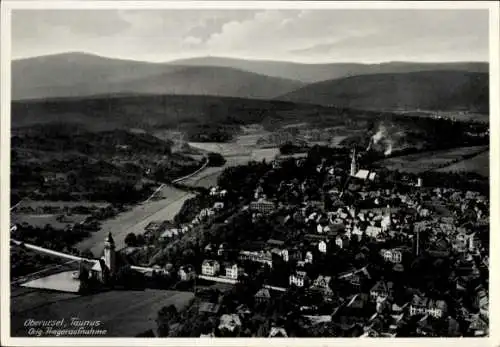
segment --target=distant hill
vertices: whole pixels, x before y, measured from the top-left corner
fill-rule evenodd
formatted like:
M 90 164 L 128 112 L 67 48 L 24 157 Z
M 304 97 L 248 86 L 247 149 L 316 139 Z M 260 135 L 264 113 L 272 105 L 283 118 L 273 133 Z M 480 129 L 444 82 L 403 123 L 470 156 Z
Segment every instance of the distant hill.
M 420 72 L 389 74 L 378 74 L 358 76 L 320 82 L 308 85 L 300 89 L 278 98 L 287 101 L 371 110 L 387 110 L 414 109 L 451 111 L 456 110 L 463 110 L 487 113 L 489 108 L 489 78 L 487 73 L 478 73 L 458 71 L 426 71 Z
M 307 121 L 304 117 L 315 116 L 321 113 L 338 115 L 339 110 L 308 104 L 302 105 L 295 103 L 276 100 L 262 100 L 214 96 L 186 95 L 113 95 L 76 98 L 59 98 L 39 100 L 21 100 L 12 102 L 11 117 L 13 131 L 21 127 L 32 127 L 38 124 L 57 123 L 72 123 L 71 127 L 78 129 L 82 128 L 97 131 L 109 130 L 117 128 L 122 129 L 136 128 L 154 130 L 161 127 L 166 128 L 186 127 L 202 124 L 227 124 L 240 125 L 266 122 L 272 120 L 281 122 L 302 120 Z
M 121 93 L 140 94 L 168 94 L 213 95 L 250 98 L 271 98 L 287 93 L 304 85 L 297 81 L 261 75 L 228 67 L 182 66 L 169 64 L 151 63 L 106 58 L 82 53 L 68 53 L 20 60 L 12 62 L 12 99 L 16 100 L 61 97 L 79 97 L 103 94 L 117 94 Z
M 200 57 L 173 61 L 171 65 L 196 66 L 212 66 L 229 67 L 265 75 L 282 78 L 297 80 L 307 83 L 313 83 L 328 80 L 360 75 L 386 73 L 401 73 L 440 70 L 447 70 L 488 73 L 489 69 L 488 63 L 482 62 L 468 62 L 434 63 L 400 62 L 391 62 L 376 64 L 344 63 L 308 64 L 280 61 L 252 60 L 237 59 L 218 57 Z
M 108 58 L 90 54 L 75 52 L 66 53 L 16 60 L 12 62 L 12 100 L 48 98 L 57 97 L 78 97 L 102 94 L 132 93 L 137 94 L 195 94 L 250 98 L 270 98 L 288 93 L 309 83 L 360 75 L 384 73 L 401 73 L 440 70 L 445 70 L 488 73 L 488 63 L 475 62 L 441 63 L 392 62 L 376 64 L 340 63 L 318 64 L 304 64 L 280 61 L 267 61 L 209 57 L 193 58 L 164 63 L 156 63 Z

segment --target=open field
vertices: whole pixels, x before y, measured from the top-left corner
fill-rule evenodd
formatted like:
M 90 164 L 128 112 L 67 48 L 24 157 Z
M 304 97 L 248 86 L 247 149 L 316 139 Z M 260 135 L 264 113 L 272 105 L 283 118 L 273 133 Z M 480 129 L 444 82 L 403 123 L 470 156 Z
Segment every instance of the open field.
M 33 290 L 26 290 L 17 295 L 15 290 L 11 299 L 12 314 L 11 323 L 11 335 L 20 337 L 27 336 L 27 331 L 24 325 L 26 319 L 44 320 L 56 320 L 64 318 L 69 327 L 70 317 L 76 317 L 82 320 L 101 321 L 101 326 L 97 329 L 107 329 L 106 337 L 133 337 L 143 332 L 156 327 L 155 319 L 158 311 L 163 307 L 174 304 L 178 310 L 182 310 L 194 296 L 193 293 L 187 292 L 160 290 L 148 290 L 141 291 L 110 291 L 87 296 L 80 296 L 71 294 Z
M 74 215 L 66 216 L 62 219 L 58 219 L 59 215 L 55 214 L 12 214 L 11 219 L 11 223 L 19 224 L 21 225 L 26 224 L 31 226 L 37 228 L 43 229 L 46 225 L 50 225 L 53 229 L 64 230 L 72 227 L 78 224 L 83 224 L 87 219 L 91 215 L 78 214 Z
M 32 280 L 22 284 L 23 287 L 61 291 L 65 292 L 78 293 L 80 288 L 80 281 L 73 278 L 74 271 L 64 271 L 39 278 Z
M 245 146 L 243 146 L 233 142 L 224 143 L 212 142 L 189 142 L 188 144 L 192 147 L 198 149 L 210 152 L 220 153 L 224 156 L 243 155 L 247 155 L 251 149 Z
M 102 222 L 100 230 L 92 233 L 90 237 L 77 244 L 76 247 L 80 250 L 90 249 L 95 256 L 100 256 L 103 249 L 103 240 L 110 231 L 113 235 L 117 249 L 121 249 L 125 246 L 124 239 L 128 233 L 143 233 L 146 225 L 155 220 L 172 220 L 178 212 L 186 200 L 194 196 L 193 194 L 188 192 L 165 185 L 158 194 L 162 199 L 155 201 L 150 201 L 137 205 L 115 217 Z
M 260 148 L 252 149 L 250 146 L 243 154 L 237 149 L 232 153 L 230 152 L 232 147 L 231 144 L 223 143 L 207 143 L 205 148 L 218 149 L 220 154 L 229 153 L 229 155 L 225 154 L 226 163 L 220 167 L 209 167 L 181 182 L 190 186 L 203 187 L 208 188 L 217 184 L 217 179 L 224 170 L 225 168 L 235 166 L 244 165 L 251 161 L 261 161 L 264 159 L 268 162 L 274 159 L 279 153 L 279 149 L 275 147 L 271 148 L 259 149 Z
M 490 152 L 488 150 L 477 155 L 473 157 L 453 164 L 437 170 L 435 171 L 442 172 L 474 172 L 483 176 L 489 177 L 489 162 L 490 158 L 489 156 Z
M 461 160 L 465 156 L 478 154 L 487 150 L 487 146 L 475 146 L 471 147 L 463 147 L 440 151 L 431 151 L 397 157 L 388 158 L 375 163 L 378 165 L 383 166 L 391 170 L 398 170 L 408 172 L 417 173 L 432 170 L 436 170 L 442 168 L 448 164 L 451 165 L 454 161 Z

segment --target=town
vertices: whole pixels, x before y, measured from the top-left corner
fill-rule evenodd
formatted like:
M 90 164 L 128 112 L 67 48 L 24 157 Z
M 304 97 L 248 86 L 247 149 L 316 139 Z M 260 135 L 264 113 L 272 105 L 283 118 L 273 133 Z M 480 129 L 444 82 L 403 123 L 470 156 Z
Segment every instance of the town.
M 0 345 L 16 345 L 43 337 L 55 345 L 67 343 L 63 338 L 80 338 L 82 344 L 116 340 L 125 345 L 147 338 L 155 344 L 176 343 L 175 338 L 187 338 L 196 345 L 214 345 L 237 338 L 245 344 L 259 343 L 259 338 L 286 338 L 289 345 L 310 337 L 320 345 L 353 338 L 401 340 L 439 338 L 488 342 L 493 336 L 490 309 L 490 253 L 495 201 L 490 178 L 496 178 L 494 131 L 494 83 L 492 27 L 498 4 L 472 3 L 457 7 L 393 3 L 382 6 L 346 6 L 328 1 L 237 5 L 212 2 L 177 5 L 165 2 L 95 5 L 34 6 L 7 0 L 1 3 L 9 35 L 3 60 L 9 87 L 2 95 L 5 116 L 2 138 L 8 166 L 1 176 L 3 200 L 10 209 L 2 220 L 9 237 L 0 243 L 8 266 L 1 276 L 9 304 L 2 306 L 8 327 L 2 330 Z
M 127 246 L 118 253 L 111 233 L 105 240 L 103 257 L 99 261 L 83 260 L 69 281 L 79 282 L 78 292 L 96 292 L 112 287 L 148 287 L 192 291 L 194 295 L 187 308 L 178 312 L 173 305 L 159 309 L 153 336 L 183 336 L 294 337 L 335 336 L 344 337 L 486 336 L 488 332 L 488 295 L 489 203 L 486 191 L 476 191 L 459 181 L 455 188 L 453 180 L 443 180 L 442 186 L 427 184 L 438 181 L 433 172 L 416 175 L 371 168 L 365 150 L 315 146 L 305 155 L 282 156 L 270 162 L 256 162 L 226 169 L 219 179 L 219 184 L 189 200 L 174 220 L 160 220 L 149 223 L 142 234 L 129 233 L 125 239 Z

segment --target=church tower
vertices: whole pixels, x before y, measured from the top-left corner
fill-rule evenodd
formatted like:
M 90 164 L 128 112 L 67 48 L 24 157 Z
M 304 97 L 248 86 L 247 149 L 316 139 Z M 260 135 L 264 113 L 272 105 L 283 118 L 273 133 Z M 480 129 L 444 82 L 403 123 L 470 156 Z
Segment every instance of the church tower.
M 356 150 L 357 149 L 353 148 L 351 161 L 350 172 L 350 176 L 355 176 L 357 172 L 356 152 Z
M 112 236 L 110 232 L 105 240 L 104 249 L 104 261 L 108 269 L 110 274 L 114 274 L 116 269 L 116 263 L 115 244 Z

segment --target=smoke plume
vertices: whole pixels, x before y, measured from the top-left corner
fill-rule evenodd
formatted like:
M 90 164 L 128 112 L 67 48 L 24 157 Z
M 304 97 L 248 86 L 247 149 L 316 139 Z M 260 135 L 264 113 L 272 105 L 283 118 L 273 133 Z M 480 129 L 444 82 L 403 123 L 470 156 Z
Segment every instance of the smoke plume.
M 385 156 L 389 156 L 392 152 L 392 141 L 387 141 L 387 146 L 384 152 L 384 154 Z
M 372 140 L 374 144 L 376 144 L 382 139 L 386 136 L 386 130 L 385 126 L 381 125 L 380 125 L 376 133 L 372 136 Z

